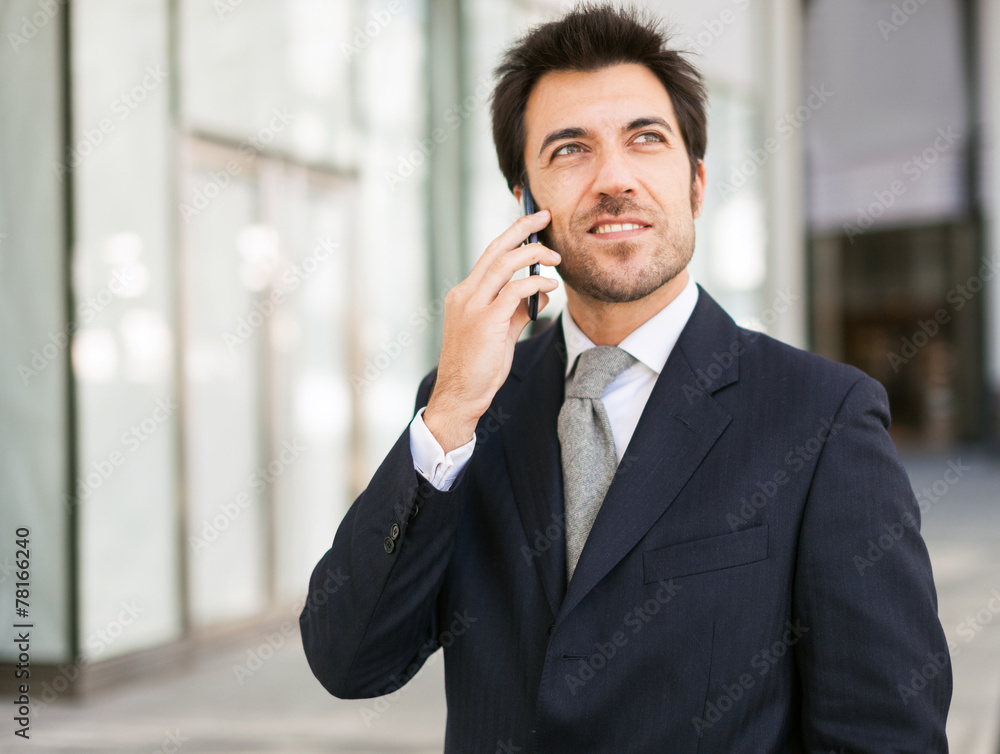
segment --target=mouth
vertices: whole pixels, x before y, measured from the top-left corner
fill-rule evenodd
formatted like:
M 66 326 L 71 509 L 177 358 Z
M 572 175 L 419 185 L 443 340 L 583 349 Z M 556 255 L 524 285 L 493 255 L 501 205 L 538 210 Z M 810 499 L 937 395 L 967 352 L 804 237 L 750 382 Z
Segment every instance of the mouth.
M 616 218 L 612 219 L 602 219 L 593 224 L 588 231 L 589 234 L 612 240 L 627 238 L 640 234 L 649 229 L 650 225 L 638 219 L 630 218 Z

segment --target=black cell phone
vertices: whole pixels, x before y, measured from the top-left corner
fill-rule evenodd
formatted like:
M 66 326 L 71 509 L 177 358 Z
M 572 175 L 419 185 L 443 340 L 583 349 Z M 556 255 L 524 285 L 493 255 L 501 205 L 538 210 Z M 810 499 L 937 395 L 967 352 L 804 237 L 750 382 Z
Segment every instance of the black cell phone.
M 529 188 L 526 181 L 522 188 L 521 202 L 522 212 L 525 215 L 534 214 L 537 210 L 536 206 Z M 538 294 L 536 293 L 530 296 L 528 300 L 528 310 L 530 319 L 534 321 L 537 319 L 538 307 Z M 529 266 L 529 275 L 540 275 L 540 263 L 534 263 Z M 538 242 L 538 234 L 533 231 L 522 245 Z

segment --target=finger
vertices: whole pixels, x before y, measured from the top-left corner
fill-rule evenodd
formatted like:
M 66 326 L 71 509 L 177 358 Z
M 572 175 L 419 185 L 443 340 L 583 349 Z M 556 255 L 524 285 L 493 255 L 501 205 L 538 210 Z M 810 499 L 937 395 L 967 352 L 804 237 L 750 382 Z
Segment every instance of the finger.
M 516 280 L 512 280 L 500 291 L 492 305 L 496 310 L 497 316 L 507 319 L 513 318 L 519 305 L 530 296 L 536 293 L 547 293 L 555 290 L 559 284 L 558 280 L 539 275 L 534 275 Z
M 555 266 L 561 262 L 561 257 L 558 253 L 541 244 L 536 243 L 517 248 L 497 257 L 481 279 L 471 298 L 481 306 L 485 306 L 495 299 L 499 292 L 511 279 L 517 271 L 537 262 L 549 266 Z
M 519 338 L 525 327 L 531 320 L 529 313 L 527 300 L 522 300 L 511 319 L 511 332 L 515 340 Z M 548 304 L 550 300 L 549 296 L 544 292 L 539 292 L 538 312 L 542 312 Z
M 544 229 L 550 222 L 550 213 L 546 210 L 542 210 L 534 214 L 520 217 L 503 233 L 491 242 L 474 266 L 468 278 L 472 282 L 477 286 L 487 270 L 493 263 L 497 257 L 518 247 L 528 238 L 531 233 Z

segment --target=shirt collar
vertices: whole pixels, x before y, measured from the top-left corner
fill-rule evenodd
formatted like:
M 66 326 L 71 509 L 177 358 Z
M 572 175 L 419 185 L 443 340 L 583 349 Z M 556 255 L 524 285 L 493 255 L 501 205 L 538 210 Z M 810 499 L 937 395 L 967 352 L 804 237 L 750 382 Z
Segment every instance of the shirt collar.
M 679 295 L 665 307 L 623 339 L 617 346 L 627 352 L 657 374 L 661 372 L 681 333 L 693 312 L 698 300 L 698 288 L 689 272 L 687 283 Z M 595 345 L 579 328 L 566 308 L 563 312 L 562 324 L 567 352 L 566 377 L 569 376 L 579 354 Z

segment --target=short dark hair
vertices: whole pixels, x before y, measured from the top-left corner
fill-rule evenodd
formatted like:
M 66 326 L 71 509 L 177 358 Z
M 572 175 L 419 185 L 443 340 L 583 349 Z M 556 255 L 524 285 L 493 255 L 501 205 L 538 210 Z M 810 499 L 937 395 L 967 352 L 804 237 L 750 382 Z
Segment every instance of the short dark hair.
M 693 182 L 707 146 L 706 90 L 700 71 L 677 50 L 668 49 L 669 34 L 658 23 L 634 8 L 617 8 L 607 5 L 583 4 L 559 19 L 533 28 L 506 51 L 495 73 L 497 80 L 492 99 L 493 136 L 500 167 L 511 189 L 523 182 L 526 133 L 524 114 L 528 99 L 536 83 L 545 74 L 556 71 L 592 72 L 618 64 L 639 63 L 655 74 L 669 94 L 689 157 Z

